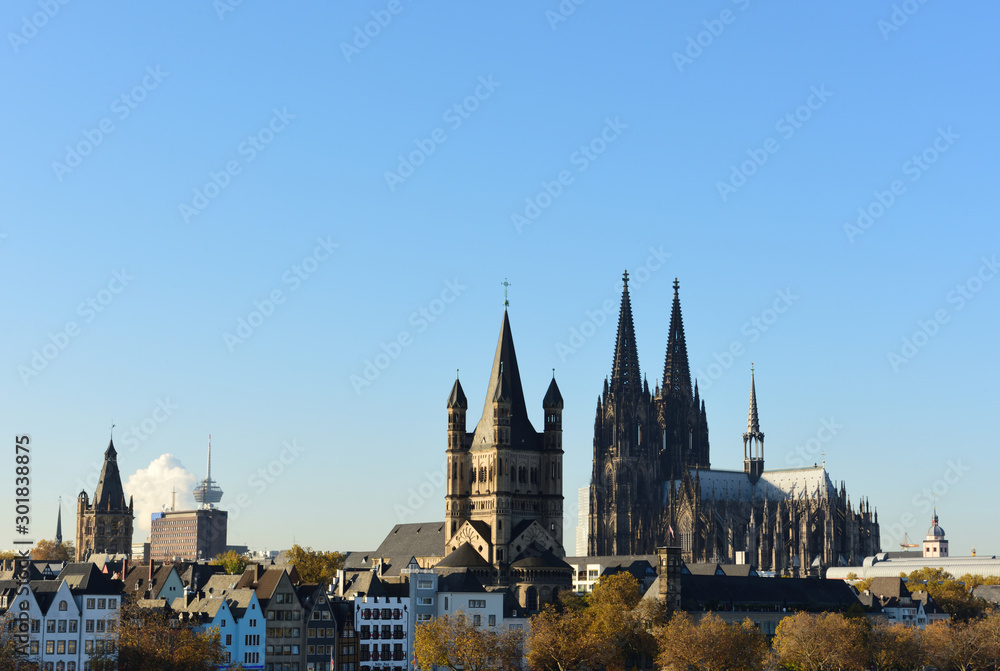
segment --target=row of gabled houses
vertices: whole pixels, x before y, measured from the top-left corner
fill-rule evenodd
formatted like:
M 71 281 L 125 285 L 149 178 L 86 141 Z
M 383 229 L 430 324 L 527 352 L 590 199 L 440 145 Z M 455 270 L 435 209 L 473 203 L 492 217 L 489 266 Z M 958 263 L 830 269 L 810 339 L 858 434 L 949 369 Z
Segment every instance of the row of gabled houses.
M 378 567 L 341 576 L 330 589 L 300 580 L 297 570 L 289 565 L 250 564 L 241 575 L 225 574 L 220 566 L 200 563 L 129 565 L 127 561 L 98 558 L 97 562 L 66 563 L 30 562 L 26 591 L 14 577 L 13 565 L 0 572 L 0 612 L 29 613 L 29 656 L 39 661 L 45 671 L 88 671 L 90 656 L 116 646 L 115 622 L 123 606 L 132 604 L 166 613 L 169 618 L 202 630 L 217 630 L 230 662 L 250 671 L 376 671 L 407 671 L 414 668 L 412 644 L 417 624 L 444 615 L 464 615 L 472 625 L 508 630 L 524 630 L 528 616 L 510 592 L 497 586 L 484 586 L 486 575 L 460 561 L 433 569 L 421 569 L 415 560 L 387 576 Z

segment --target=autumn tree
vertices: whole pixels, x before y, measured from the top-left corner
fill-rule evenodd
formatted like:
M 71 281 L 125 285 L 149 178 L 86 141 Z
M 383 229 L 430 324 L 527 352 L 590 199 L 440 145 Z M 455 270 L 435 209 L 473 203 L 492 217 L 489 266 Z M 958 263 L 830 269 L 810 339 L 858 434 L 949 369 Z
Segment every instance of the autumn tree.
M 655 655 L 655 639 L 652 633 L 653 623 L 663 617 L 658 603 L 642 602 L 638 581 L 628 571 L 613 575 L 602 577 L 585 600 L 568 599 L 560 603 L 561 609 L 550 605 L 532 618 L 528 649 L 529 663 L 532 669 L 559 670 L 603 668 L 613 671 L 631 667 Z
M 600 579 L 586 599 L 588 615 L 592 632 L 605 650 L 607 657 L 606 663 L 609 670 L 631 667 L 646 657 L 653 658 L 656 653 L 656 641 L 652 632 L 653 622 L 657 615 L 651 603 L 647 602 L 640 608 L 642 594 L 638 580 L 629 572 L 623 571 Z
M 674 615 L 666 626 L 658 629 L 659 653 L 656 658 L 657 666 L 667 671 L 714 671 L 718 669 L 729 671 L 756 671 L 763 668 L 769 656 L 768 644 L 758 628 L 748 619 L 741 623 L 730 624 L 710 612 L 695 624 L 687 613 L 681 612 Z
M 414 654 L 418 668 L 427 669 L 439 668 L 470 671 L 519 671 L 521 667 L 523 636 L 518 632 L 471 625 L 461 612 L 419 623 L 416 627 L 414 643 Z
M 869 658 L 869 668 L 873 671 L 889 671 L 917 669 L 924 665 L 924 656 L 918 630 L 900 623 L 890 624 L 880 619 L 873 623 L 866 638 L 866 646 Z
M 0 617 L 0 669 L 17 669 L 17 671 L 40 671 L 42 667 L 37 658 L 32 658 L 27 655 L 24 647 L 25 643 L 17 639 L 17 632 L 13 630 L 12 623 L 15 618 L 13 613 L 9 611 Z
M 531 618 L 527 655 L 529 667 L 533 671 L 580 671 L 590 669 L 601 668 L 605 653 L 598 638 L 592 634 L 590 623 L 590 615 L 584 610 L 570 610 L 560 613 L 549 603 L 542 611 Z
M 37 545 L 31 550 L 31 559 L 36 560 L 57 562 L 60 561 L 72 561 L 75 556 L 75 549 L 73 541 L 65 541 L 61 543 L 44 539 L 39 541 Z
M 117 624 L 105 639 L 109 649 L 92 654 L 89 668 L 93 671 L 215 671 L 221 666 L 227 666 L 226 653 L 217 630 L 198 632 L 189 624 L 172 622 L 166 611 L 142 608 L 134 604 L 124 604 L 121 609 Z
M 951 574 L 942 568 L 926 567 L 913 571 L 908 575 L 900 574 L 907 579 L 907 587 L 911 592 L 923 588 L 927 591 L 931 598 L 946 612 L 950 614 L 953 620 L 966 621 L 982 616 L 986 612 L 988 605 L 986 601 L 971 594 L 971 587 L 958 580 Z M 970 576 L 965 576 L 970 578 L 974 586 L 975 580 Z
M 218 565 L 222 566 L 226 574 L 233 575 L 242 575 L 247 566 L 249 565 L 250 561 L 247 557 L 233 550 L 230 550 L 215 557 L 210 563 L 214 565 Z
M 799 671 L 859 671 L 865 668 L 866 649 L 864 643 L 865 630 L 862 621 L 857 618 L 846 618 L 842 615 L 834 613 L 813 614 L 801 612 L 782 620 L 776 630 L 772 646 L 779 665 Z
M 345 555 L 339 552 L 329 551 L 315 551 L 310 547 L 303 548 L 296 544 L 287 551 L 288 562 L 294 565 L 302 581 L 308 583 L 320 583 L 324 585 L 330 585 L 335 578 L 338 570 L 343 566 Z
M 11 550 L 5 551 L 0 551 L 0 562 L 15 560 L 21 557 L 18 552 Z

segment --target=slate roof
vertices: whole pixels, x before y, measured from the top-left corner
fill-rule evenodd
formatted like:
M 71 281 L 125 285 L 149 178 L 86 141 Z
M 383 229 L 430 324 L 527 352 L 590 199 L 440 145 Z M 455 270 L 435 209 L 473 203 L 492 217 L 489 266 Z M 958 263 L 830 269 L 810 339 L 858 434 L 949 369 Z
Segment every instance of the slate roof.
M 550 551 L 545 551 L 539 556 L 526 557 L 516 561 L 511 564 L 512 568 L 528 569 L 533 568 L 552 568 L 572 570 L 569 564 L 557 557 Z
M 103 511 L 126 511 L 128 507 L 123 490 L 117 462 L 117 453 L 111 440 L 105 454 L 105 458 L 93 503 L 95 509 Z
M 790 610 L 843 610 L 859 602 L 855 591 L 844 581 L 807 578 L 772 578 L 681 574 L 681 596 L 684 609 L 702 609 L 714 603 L 716 609 L 723 608 L 728 604 L 784 607 Z M 701 608 L 691 608 L 695 603 Z
M 385 560 L 382 573 L 387 576 L 399 575 L 399 571 L 406 566 L 411 557 L 443 557 L 445 547 L 445 522 L 438 522 L 399 524 L 395 525 L 376 550 L 368 554 L 366 559 L 359 568 L 370 568 L 375 560 L 380 558 Z M 352 556 L 351 564 L 357 564 Z
M 42 613 L 47 613 L 61 584 L 59 581 L 47 580 L 39 580 L 30 582 L 30 589 L 34 592 L 36 601 Z
M 564 402 L 555 379 L 554 374 L 543 400 L 543 408 L 562 409 L 564 408 Z
M 246 611 L 250 607 L 254 593 L 252 589 L 234 589 L 225 594 L 233 615 L 238 619 L 242 619 Z
M 146 566 L 132 566 L 123 580 L 123 592 L 127 595 L 139 594 L 145 598 L 158 598 L 159 592 L 174 569 L 172 565 L 163 565 L 154 569 L 152 582 L 148 579 L 150 566 Z
M 485 398 L 483 412 L 474 432 L 471 450 L 478 450 L 493 446 L 493 404 L 496 399 L 503 398 L 510 402 L 510 446 L 514 449 L 541 450 L 541 436 L 536 432 L 529 419 L 525 403 L 507 310 L 505 309 L 493 365 Z
M 457 377 L 448 399 L 447 404 L 447 409 L 468 409 L 468 402 L 461 385 Z
M 455 571 L 439 577 L 438 584 L 438 592 L 480 593 L 484 593 L 487 591 L 479 580 L 471 571 Z
M 881 598 L 895 598 L 900 599 L 911 597 L 910 592 L 905 585 L 904 581 L 899 577 L 877 577 L 872 579 L 868 590 L 874 595 Z
M 823 466 L 805 468 L 774 470 L 765 470 L 757 482 L 752 484 L 746 472 L 709 469 L 690 469 L 690 477 L 699 479 L 702 499 L 709 500 L 740 499 L 744 501 L 768 499 L 772 501 L 789 499 L 810 498 L 837 498 L 836 489 Z M 669 482 L 664 484 L 664 495 L 669 494 Z M 680 488 L 683 482 L 679 479 L 674 481 L 676 487 Z
M 483 567 L 488 568 L 492 565 L 484 559 L 467 541 L 438 563 L 435 568 L 452 568 Z
M 114 595 L 121 594 L 123 583 L 119 580 L 113 580 L 99 570 L 96 565 L 89 562 L 68 563 L 56 580 L 65 580 L 71 592 L 78 593 Z

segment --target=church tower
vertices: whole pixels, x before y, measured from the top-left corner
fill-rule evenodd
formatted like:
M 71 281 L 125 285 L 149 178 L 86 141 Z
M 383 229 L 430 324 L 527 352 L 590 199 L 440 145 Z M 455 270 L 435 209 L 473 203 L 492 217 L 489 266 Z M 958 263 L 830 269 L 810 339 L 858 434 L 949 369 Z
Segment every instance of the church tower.
M 760 478 L 764 469 L 764 458 L 763 453 L 764 435 L 760 430 L 756 397 L 755 393 L 754 372 L 751 368 L 751 385 L 747 432 L 743 433 L 744 455 L 744 470 L 750 479 L 751 483 L 756 483 Z
M 547 551 L 563 557 L 562 435 L 561 422 L 563 401 L 554 377 L 543 399 L 544 432 L 536 432 L 528 416 L 508 315 L 505 310 L 481 418 L 472 433 L 466 433 L 467 399 L 457 378 L 448 400 L 448 425 L 445 554 L 450 553 L 467 543 L 487 561 L 495 565 L 511 563 L 522 557 L 536 556 Z
M 657 545 L 659 515 L 658 458 L 658 438 L 660 434 L 652 396 L 641 378 L 628 285 L 628 273 L 625 271 L 616 343 L 610 382 L 606 379 L 603 392 L 598 401 L 595 425 L 593 468 L 590 495 L 588 555 L 620 555 L 652 552 Z
M 696 384 L 692 395 L 691 378 L 679 297 L 679 283 L 675 277 L 673 285 L 674 291 L 662 385 L 657 401 L 658 419 L 662 433 L 661 468 L 666 479 L 677 479 L 688 468 L 710 469 L 708 430 L 704 401 L 699 398 Z
M 117 462 L 117 454 L 112 440 L 105 452 L 104 463 L 92 504 L 86 492 L 82 490 L 78 496 L 75 562 L 85 561 L 94 553 L 123 554 L 131 558 L 133 527 L 133 502 L 131 496 L 126 503 Z

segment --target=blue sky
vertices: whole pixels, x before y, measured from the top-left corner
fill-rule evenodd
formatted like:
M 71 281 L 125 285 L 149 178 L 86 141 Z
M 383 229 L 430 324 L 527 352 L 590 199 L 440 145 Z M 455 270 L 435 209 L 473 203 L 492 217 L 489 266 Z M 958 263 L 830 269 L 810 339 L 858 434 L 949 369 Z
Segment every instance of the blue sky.
M 825 460 L 832 477 L 878 508 L 885 548 L 925 533 L 933 493 L 955 554 L 998 552 L 1000 531 L 983 523 L 994 509 L 998 301 L 997 168 L 997 7 L 989 4 L 717 2 L 687 6 L 648 2 L 434 3 L 162 3 L 147 5 L 16 0 L 0 9 L 3 152 L 0 180 L 4 377 L 0 390 L 5 432 L 33 436 L 32 536 L 51 537 L 59 495 L 69 520 L 81 485 L 90 490 L 113 420 L 122 471 L 150 506 L 166 504 L 170 487 L 151 463 L 203 473 L 207 434 L 213 434 L 214 471 L 231 514 L 230 541 L 263 548 L 371 549 L 396 522 L 442 520 L 446 401 L 457 368 L 473 409 L 481 406 L 502 317 L 504 278 L 510 280 L 510 315 L 528 405 L 537 426 L 552 367 L 565 397 L 566 541 L 575 523 L 575 488 L 589 483 L 594 407 L 612 359 L 622 271 L 629 269 L 641 367 L 653 384 L 662 374 L 673 278 L 679 277 L 690 361 L 706 400 L 714 467 L 739 469 L 752 361 L 769 469 Z

